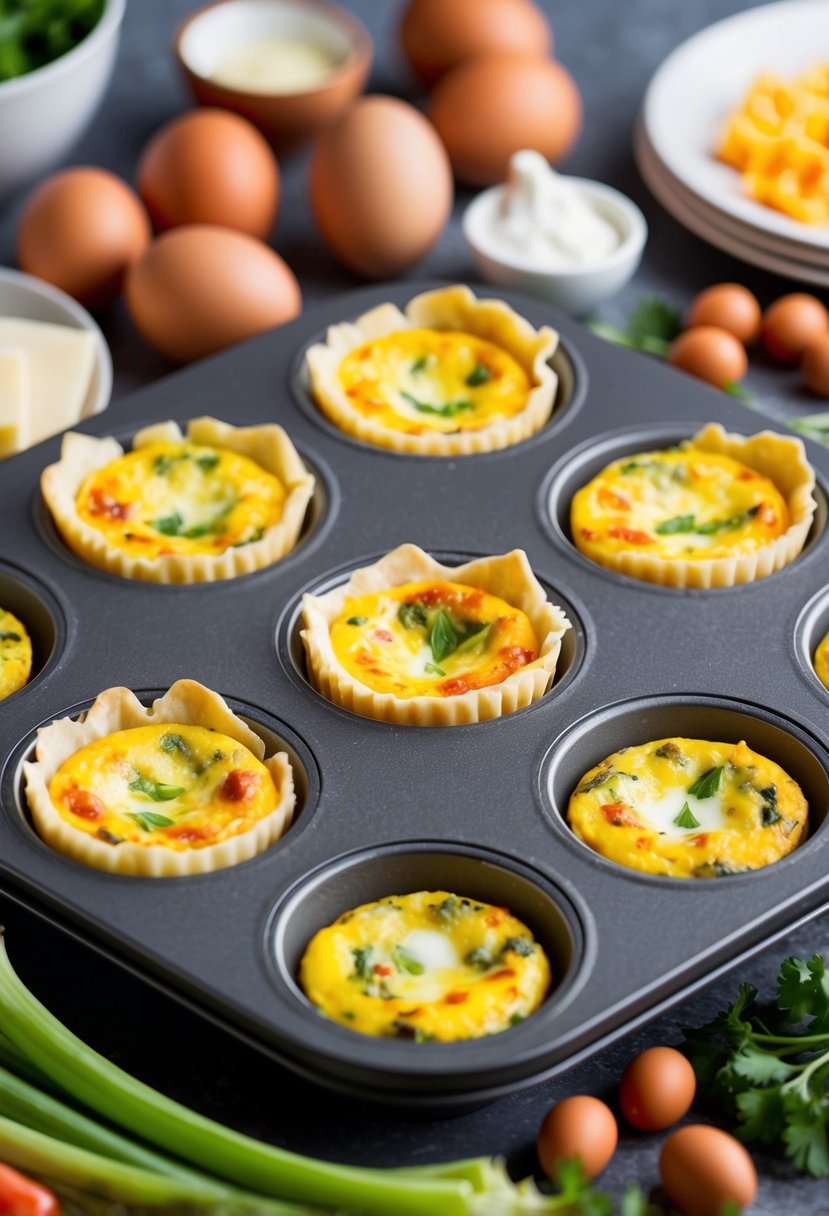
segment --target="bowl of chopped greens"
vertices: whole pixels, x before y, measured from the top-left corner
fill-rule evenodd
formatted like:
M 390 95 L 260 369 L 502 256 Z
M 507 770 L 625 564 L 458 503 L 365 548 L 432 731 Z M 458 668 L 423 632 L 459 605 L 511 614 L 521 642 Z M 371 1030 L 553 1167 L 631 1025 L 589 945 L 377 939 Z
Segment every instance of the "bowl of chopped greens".
M 112 71 L 126 0 L 0 0 L 0 147 L 0 200 L 28 184 L 67 154 L 89 123 L 103 96 Z

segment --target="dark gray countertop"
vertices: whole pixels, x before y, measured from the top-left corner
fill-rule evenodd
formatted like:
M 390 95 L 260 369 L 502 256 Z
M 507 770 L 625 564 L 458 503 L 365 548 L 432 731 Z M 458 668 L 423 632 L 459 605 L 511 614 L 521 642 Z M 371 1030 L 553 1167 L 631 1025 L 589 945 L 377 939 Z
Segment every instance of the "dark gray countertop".
M 9 928 L 9 948 L 16 966 L 42 999 L 86 1039 L 152 1083 L 226 1121 L 295 1149 L 343 1159 L 392 1164 L 482 1153 L 505 1153 L 520 1174 L 534 1169 L 532 1146 L 540 1120 L 551 1103 L 569 1093 L 590 1092 L 612 1099 L 622 1067 L 635 1052 L 650 1044 L 678 1042 L 681 1027 L 705 1022 L 747 981 L 770 995 L 780 961 L 789 954 L 829 953 L 829 919 L 825 915 L 636 1033 L 563 1076 L 473 1114 L 449 1120 L 418 1121 L 353 1105 L 305 1085 L 79 944 L 70 943 L 0 897 L 0 918 Z M 648 79 L 666 53 L 696 30 L 751 5 L 730 0 L 697 0 L 693 5 L 655 4 L 650 0 L 583 0 L 582 4 L 541 1 L 553 21 L 558 56 L 576 78 L 585 100 L 585 124 L 580 143 L 562 167 L 572 173 L 607 181 L 633 197 L 645 212 L 651 233 L 642 268 L 633 283 L 600 313 L 606 320 L 620 319 L 644 294 L 656 293 L 681 306 L 706 284 L 731 278 L 747 283 L 765 303 L 795 285 L 740 263 L 688 234 L 650 198 L 632 162 L 631 128 Z M 103 108 L 70 162 L 105 165 L 131 180 L 141 148 L 157 127 L 189 104 L 169 50 L 173 28 L 194 5 L 190 0 L 129 0 L 115 77 Z M 305 197 L 306 155 L 282 165 L 284 192 L 273 243 L 298 275 L 307 302 L 356 286 L 359 280 L 338 266 L 317 237 Z M 795 1178 L 787 1164 L 758 1157 L 762 1184 L 754 1211 L 760 1216 L 829 1214 L 829 1185 Z M 141 342 L 120 305 L 99 318 L 112 347 L 115 369 L 114 413 L 120 396 L 165 374 L 171 367 Z M 349 6 L 365 20 L 378 44 L 372 90 L 416 96 L 395 46 L 395 28 L 403 0 L 351 0 Z M 763 409 L 778 417 L 822 408 L 799 387 L 798 373 L 773 368 L 756 357 L 746 382 Z M 626 1179 L 637 1179 L 646 1189 L 656 1185 L 659 1138 L 623 1132 L 620 1149 L 601 1183 L 618 1196 Z M 460 235 L 459 212 L 471 194 L 460 191 L 451 225 L 412 277 L 469 278 L 473 272 Z M 14 233 L 21 200 L 14 200 L 0 211 L 0 263 L 14 265 Z

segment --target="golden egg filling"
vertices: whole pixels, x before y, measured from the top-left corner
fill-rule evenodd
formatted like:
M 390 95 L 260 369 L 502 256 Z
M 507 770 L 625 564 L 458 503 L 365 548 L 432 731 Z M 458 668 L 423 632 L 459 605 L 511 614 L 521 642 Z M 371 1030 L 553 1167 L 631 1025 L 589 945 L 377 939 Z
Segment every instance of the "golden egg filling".
M 33 657 L 31 640 L 26 628 L 20 620 L 9 611 L 0 607 L 0 701 L 18 691 L 26 684 L 31 674 Z
M 234 864 L 259 852 L 280 837 L 290 824 L 295 804 L 293 777 L 287 755 L 280 752 L 266 759 L 263 741 L 215 693 L 192 681 L 179 681 L 148 710 L 127 689 L 115 688 L 102 693 L 81 721 L 60 720 L 39 731 L 35 762 L 24 765 L 27 798 L 37 832 L 59 852 L 92 866 L 122 873 L 161 876 L 203 872 Z
M 404 724 L 451 725 L 497 717 L 534 702 L 547 691 L 555 673 L 562 637 L 570 626 L 564 613 L 548 601 L 522 550 L 446 568 L 416 546 L 404 544 L 372 565 L 354 572 L 347 583 L 320 597 L 306 595 L 303 600 L 301 637 L 305 645 L 310 678 L 319 691 L 336 704 L 367 717 Z
M 827 633 L 818 645 L 815 652 L 814 659 L 814 668 L 819 680 L 829 691 L 829 633 Z
M 313 395 L 321 411 L 345 433 L 373 445 L 416 454 L 456 455 L 493 450 L 516 443 L 537 431 L 551 417 L 558 378 L 547 363 L 557 349 L 558 335 L 546 326 L 536 330 L 501 300 L 478 300 L 467 287 L 456 286 L 422 294 L 411 300 L 403 313 L 393 304 L 383 304 L 351 322 L 330 327 L 325 342 L 312 345 L 306 354 Z
M 567 821 L 578 838 L 601 855 L 618 864 L 645 873 L 681 878 L 705 878 L 743 873 L 767 866 L 794 850 L 807 836 L 808 804 L 799 786 L 779 765 L 751 750 L 744 741 L 734 744 L 679 738 L 671 738 L 620 749 L 583 776 L 569 802 Z
M 792 561 L 804 544 L 814 512 L 814 476 L 800 441 L 766 432 L 747 438 L 727 434 L 718 424 L 711 424 L 690 441 L 671 448 L 638 453 L 615 460 L 575 494 L 571 507 L 571 530 L 574 543 L 586 556 L 599 564 L 648 581 L 679 586 L 727 586 L 761 577 Z
M 151 581 L 183 583 L 229 578 L 270 565 L 291 550 L 298 541 L 314 482 L 283 429 L 274 425 L 240 428 L 209 418 L 191 419 L 186 436 L 173 421 L 138 431 L 128 453 L 115 440 L 70 433 L 64 437 L 60 462 L 43 471 L 42 494 L 68 547 L 90 564 L 126 577 Z
M 551 987 L 551 972 L 547 957 L 526 926 L 506 910 L 443 891 L 422 891 L 367 903 L 340 916 L 335 923 L 319 931 L 310 942 L 300 963 L 300 984 L 311 1002 L 326 1016 L 364 1035 L 412 1040 L 449 1042 L 501 1033 L 534 1013 Z

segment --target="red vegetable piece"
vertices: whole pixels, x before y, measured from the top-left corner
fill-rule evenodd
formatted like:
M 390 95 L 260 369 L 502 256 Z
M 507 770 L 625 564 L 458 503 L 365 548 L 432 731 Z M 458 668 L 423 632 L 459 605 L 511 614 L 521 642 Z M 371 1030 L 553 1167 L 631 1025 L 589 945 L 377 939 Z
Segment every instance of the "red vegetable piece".
M 55 1196 L 44 1187 L 30 1180 L 9 1166 L 0 1164 L 0 1215 L 5 1216 L 60 1216 L 60 1206 Z
M 259 783 L 259 779 L 256 773 L 246 770 L 232 770 L 226 777 L 219 790 L 219 796 L 228 801 L 244 801 L 252 798 Z

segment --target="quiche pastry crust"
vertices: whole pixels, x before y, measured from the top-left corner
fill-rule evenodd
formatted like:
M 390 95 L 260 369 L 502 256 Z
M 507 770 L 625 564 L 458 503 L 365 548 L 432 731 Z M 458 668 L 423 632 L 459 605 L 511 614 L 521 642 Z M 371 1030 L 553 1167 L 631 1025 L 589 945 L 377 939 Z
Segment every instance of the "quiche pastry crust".
M 170 554 L 151 559 L 133 556 L 110 544 L 104 533 L 80 518 L 75 501 L 86 478 L 124 455 L 124 449 L 113 437 L 100 438 L 70 431 L 63 437 L 60 460 L 44 470 L 41 479 L 42 494 L 64 541 L 75 554 L 94 567 L 133 580 L 172 584 L 202 583 L 232 578 L 273 565 L 296 546 L 315 483 L 285 431 L 275 424 L 239 428 L 208 416 L 189 420 L 185 434 L 173 420 L 138 430 L 131 445 L 134 451 L 158 442 L 190 443 L 229 450 L 249 458 L 278 479 L 287 489 L 282 515 L 259 539 L 217 554 Z
M 307 594 L 303 597 L 301 637 L 305 646 L 310 679 L 319 692 L 335 704 L 361 716 L 403 725 L 452 726 L 493 719 L 518 710 L 540 699 L 552 684 L 563 636 L 571 626 L 563 611 L 549 602 L 523 550 L 476 559 L 454 568 L 442 565 L 414 544 L 403 544 L 371 565 L 354 571 L 347 582 L 319 597 Z M 331 643 L 330 626 L 342 613 L 346 599 L 381 592 L 400 585 L 428 580 L 446 581 L 483 589 L 526 613 L 540 645 L 538 658 L 508 675 L 501 683 L 447 697 L 422 695 L 405 699 L 371 689 L 353 677 L 340 662 Z
M 127 687 L 111 688 L 101 693 L 90 708 L 77 719 L 61 718 L 38 730 L 35 761 L 23 764 L 26 795 L 35 828 L 43 840 L 57 852 L 89 866 L 114 873 L 137 876 L 172 877 L 208 872 L 234 865 L 254 857 L 279 840 L 291 824 L 296 802 L 292 769 L 286 752 L 278 752 L 265 760 L 265 744 L 259 736 L 234 714 L 221 696 L 197 682 L 185 679 L 176 682 L 147 709 Z M 207 847 L 175 851 L 159 845 L 140 846 L 124 841 L 115 847 L 73 827 L 57 810 L 49 795 L 49 783 L 63 764 L 84 746 L 115 732 L 160 723 L 203 726 L 235 739 L 265 765 L 279 794 L 276 807 L 246 832 Z
M 345 433 L 368 444 L 401 452 L 422 455 L 453 456 L 487 452 L 515 445 L 538 431 L 551 418 L 558 378 L 548 363 L 558 346 L 558 333 L 546 325 L 537 330 L 503 301 L 495 299 L 479 300 L 467 286 L 458 285 L 423 293 L 410 300 L 403 312 L 391 302 L 380 305 L 351 322 L 344 322 L 328 328 L 325 342 L 311 346 L 306 355 L 314 399 L 325 416 Z M 413 328 L 467 333 L 491 342 L 511 355 L 527 374 L 531 384 L 525 407 L 510 417 L 497 419 L 482 428 L 446 434 L 433 431 L 410 435 L 380 424 L 353 407 L 339 380 L 339 367 L 346 357 L 365 342 Z
M 806 541 L 817 505 L 813 495 L 816 480 L 814 471 L 807 459 L 803 442 L 798 438 L 765 431 L 749 436 L 726 432 L 720 423 L 709 423 L 690 440 L 690 445 L 698 449 L 731 457 L 766 477 L 775 485 L 785 499 L 789 514 L 789 525 L 786 531 L 754 551 L 708 559 L 667 558 L 654 554 L 630 550 L 590 552 L 591 559 L 612 570 L 648 582 L 681 588 L 718 588 L 753 582 L 783 568 L 797 557 Z

